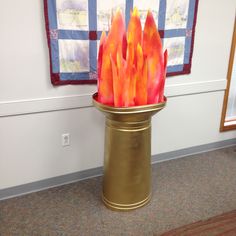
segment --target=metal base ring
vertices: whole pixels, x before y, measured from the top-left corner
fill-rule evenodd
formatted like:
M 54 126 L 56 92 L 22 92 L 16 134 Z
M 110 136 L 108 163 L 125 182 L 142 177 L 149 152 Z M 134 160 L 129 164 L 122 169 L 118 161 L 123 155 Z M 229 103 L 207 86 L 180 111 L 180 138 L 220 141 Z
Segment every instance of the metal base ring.
M 148 197 L 141 201 L 133 204 L 120 204 L 114 203 L 108 200 L 103 196 L 105 195 L 102 195 L 102 199 L 106 207 L 112 210 L 117 211 L 127 211 L 136 209 L 141 207 L 145 205 L 150 202 L 151 197 L 151 193 Z

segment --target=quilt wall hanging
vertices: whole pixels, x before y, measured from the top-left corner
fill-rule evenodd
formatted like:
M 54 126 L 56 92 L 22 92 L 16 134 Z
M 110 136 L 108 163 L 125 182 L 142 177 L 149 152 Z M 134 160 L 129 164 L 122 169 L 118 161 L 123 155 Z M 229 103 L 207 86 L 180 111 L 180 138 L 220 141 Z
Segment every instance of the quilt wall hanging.
M 46 28 L 49 49 L 51 81 L 53 85 L 74 84 L 90 84 L 97 83 L 97 57 L 99 41 L 102 31 L 108 31 L 113 13 L 117 8 L 121 9 L 125 17 L 126 24 L 129 22 L 130 12 L 135 5 L 139 9 L 141 21 L 143 26 L 147 12 L 151 8 L 163 43 L 163 48 L 168 50 L 169 57 L 167 67 L 167 76 L 185 74 L 190 74 L 196 21 L 198 4 L 198 0 L 132 0 L 128 1 L 122 0 L 44 0 L 44 8 Z

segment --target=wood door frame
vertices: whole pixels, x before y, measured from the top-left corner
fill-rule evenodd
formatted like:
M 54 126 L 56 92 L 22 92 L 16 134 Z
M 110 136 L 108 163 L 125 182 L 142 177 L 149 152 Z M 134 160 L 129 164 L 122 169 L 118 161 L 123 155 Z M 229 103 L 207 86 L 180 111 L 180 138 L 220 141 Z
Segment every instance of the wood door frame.
M 225 92 L 223 105 L 221 118 L 220 131 L 227 131 L 236 129 L 236 124 L 226 125 L 225 124 L 226 120 L 226 115 L 228 100 L 229 93 L 231 80 L 233 68 L 234 58 L 236 61 L 235 55 L 236 37 L 236 18 L 235 18 L 233 35 L 232 39 L 230 55 L 228 68 L 227 77 L 227 86 Z M 236 118 L 234 121 L 236 122 Z

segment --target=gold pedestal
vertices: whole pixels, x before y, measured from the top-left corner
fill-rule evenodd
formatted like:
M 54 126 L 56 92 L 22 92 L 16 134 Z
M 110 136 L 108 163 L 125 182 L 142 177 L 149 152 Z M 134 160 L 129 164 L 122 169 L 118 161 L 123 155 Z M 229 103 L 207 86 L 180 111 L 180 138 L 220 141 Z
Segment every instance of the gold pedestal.
M 165 106 L 166 102 L 157 104 L 124 108 L 120 108 L 103 105 L 97 101 L 97 93 L 93 95 L 93 103 L 96 108 L 104 113 L 106 117 L 105 144 L 104 169 L 103 186 L 103 202 L 109 209 L 125 211 L 138 208 L 148 203 L 151 197 L 151 116 L 158 112 Z

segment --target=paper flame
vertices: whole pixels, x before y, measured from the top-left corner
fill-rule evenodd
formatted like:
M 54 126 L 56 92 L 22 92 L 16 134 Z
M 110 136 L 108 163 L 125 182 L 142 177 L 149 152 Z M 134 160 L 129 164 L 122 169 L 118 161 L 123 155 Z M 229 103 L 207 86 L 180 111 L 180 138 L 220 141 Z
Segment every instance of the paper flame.
M 111 28 L 107 36 L 105 32 L 102 33 L 100 41 L 98 59 L 98 101 L 104 104 L 119 107 L 125 107 L 150 104 L 164 102 L 164 88 L 166 75 L 167 57 L 167 51 L 163 52 L 161 40 L 151 11 L 148 11 L 143 32 L 142 31 L 141 23 L 138 10 L 134 7 L 126 32 L 124 20 L 120 10 L 117 11 L 113 18 Z

